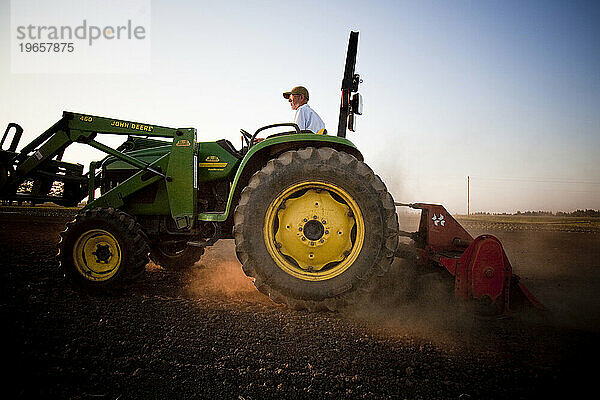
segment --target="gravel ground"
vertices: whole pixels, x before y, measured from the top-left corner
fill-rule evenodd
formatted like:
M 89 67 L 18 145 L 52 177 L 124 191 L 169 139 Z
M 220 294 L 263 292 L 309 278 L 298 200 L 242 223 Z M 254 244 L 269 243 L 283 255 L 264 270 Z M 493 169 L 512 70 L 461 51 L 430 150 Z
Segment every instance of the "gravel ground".
M 415 277 L 410 266 L 397 260 L 375 293 L 361 305 L 339 313 L 314 313 L 292 311 L 274 304 L 255 289 L 243 275 L 235 257 L 232 241 L 222 241 L 207 251 L 201 262 L 184 272 L 168 271 L 149 263 L 146 276 L 122 297 L 90 297 L 75 292 L 63 279 L 54 256 L 59 233 L 67 217 L 63 215 L 37 216 L 0 212 L 0 266 L 2 285 L 0 312 L 3 327 L 8 334 L 6 358 L 10 371 L 5 377 L 6 398 L 124 399 L 219 398 L 230 399 L 303 398 L 494 399 L 575 398 L 592 385 L 599 353 L 598 295 L 600 287 L 598 276 L 598 235 L 566 243 L 564 237 L 551 237 L 561 249 L 557 274 L 544 269 L 517 269 L 526 282 L 539 291 L 550 312 L 543 315 L 524 313 L 503 318 L 474 317 L 450 296 L 446 276 L 437 274 Z M 533 232 L 528 240 L 540 240 L 533 251 L 528 250 L 528 241 L 505 232 L 490 232 L 499 236 L 521 265 L 539 264 L 549 253 L 540 249 L 543 232 Z M 577 300 L 566 304 L 558 294 Z

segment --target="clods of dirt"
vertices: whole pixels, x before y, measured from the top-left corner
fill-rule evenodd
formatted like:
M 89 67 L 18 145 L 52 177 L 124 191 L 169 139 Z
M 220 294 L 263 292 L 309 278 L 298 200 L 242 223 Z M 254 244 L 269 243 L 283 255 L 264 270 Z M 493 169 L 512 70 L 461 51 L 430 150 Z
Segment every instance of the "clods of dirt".
M 5 363 L 10 370 L 3 386 L 6 398 L 116 399 L 225 398 L 229 399 L 304 398 L 495 399 L 555 398 L 559 393 L 574 398 L 593 383 L 593 368 L 586 363 L 598 360 L 599 326 L 562 325 L 552 318 L 524 314 L 501 319 L 483 319 L 468 313 L 449 296 L 443 275 L 415 278 L 403 262 L 397 261 L 369 300 L 341 313 L 312 313 L 291 310 L 275 304 L 253 289 L 236 262 L 231 241 L 222 241 L 189 271 L 169 271 L 150 264 L 145 277 L 120 297 L 90 297 L 76 292 L 64 281 L 55 256 L 58 233 L 67 217 L 0 214 L 0 266 L 2 287 L 0 309 L 6 340 Z

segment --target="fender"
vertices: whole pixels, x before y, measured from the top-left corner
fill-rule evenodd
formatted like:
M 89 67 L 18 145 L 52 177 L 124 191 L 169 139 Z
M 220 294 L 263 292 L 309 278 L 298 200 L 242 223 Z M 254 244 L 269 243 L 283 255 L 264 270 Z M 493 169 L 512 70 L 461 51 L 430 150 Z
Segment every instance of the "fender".
M 307 147 L 329 147 L 347 152 L 362 161 L 363 156 L 354 144 L 349 139 L 334 136 L 311 134 L 288 134 L 290 135 L 275 136 L 267 138 L 261 142 L 251 147 L 242 160 L 237 170 L 231 186 L 225 211 L 221 213 L 217 212 L 199 213 L 197 219 L 201 221 L 220 222 L 224 222 L 229 217 L 231 209 L 236 197 L 246 185 L 253 174 L 264 166 L 267 161 L 286 151 L 299 149 Z

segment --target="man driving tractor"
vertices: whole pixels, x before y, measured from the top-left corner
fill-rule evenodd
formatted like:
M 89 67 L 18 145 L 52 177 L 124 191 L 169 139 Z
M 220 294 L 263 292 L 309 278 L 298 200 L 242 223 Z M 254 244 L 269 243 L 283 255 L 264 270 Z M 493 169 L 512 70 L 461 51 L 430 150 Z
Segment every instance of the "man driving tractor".
M 299 127 L 300 130 L 309 130 L 315 133 L 322 134 L 326 133 L 325 126 L 322 120 L 316 112 L 308 105 L 309 95 L 308 90 L 302 86 L 296 86 L 291 91 L 283 93 L 283 97 L 289 101 L 292 110 L 296 110 L 294 121 Z

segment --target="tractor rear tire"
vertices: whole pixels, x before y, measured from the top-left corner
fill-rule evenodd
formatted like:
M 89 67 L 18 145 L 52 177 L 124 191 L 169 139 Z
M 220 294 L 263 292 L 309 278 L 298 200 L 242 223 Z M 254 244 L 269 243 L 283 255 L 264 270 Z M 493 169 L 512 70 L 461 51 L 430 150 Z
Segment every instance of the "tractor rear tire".
M 149 250 L 146 237 L 141 227 L 133 217 L 120 210 L 109 208 L 96 208 L 79 213 L 75 219 L 67 224 L 67 228 L 61 233 L 58 257 L 61 266 L 66 278 L 72 282 L 76 287 L 92 293 L 117 293 L 142 275 L 148 262 L 148 256 Z
M 151 246 L 150 256 L 153 262 L 166 269 L 173 270 L 179 270 L 188 268 L 192 266 L 201 259 L 204 252 L 204 247 L 196 247 L 185 244 L 179 246 L 175 245 L 171 246 L 167 246 L 156 244 Z
M 276 302 L 283 303 L 294 309 L 325 310 L 337 310 L 355 302 L 373 289 L 375 277 L 385 274 L 393 260 L 398 241 L 398 221 L 393 200 L 382 181 L 365 163 L 346 153 L 329 148 L 310 148 L 288 151 L 269 161 L 264 168 L 254 174 L 243 191 L 234 215 L 234 234 L 237 255 L 247 276 L 254 278 L 255 287 Z

